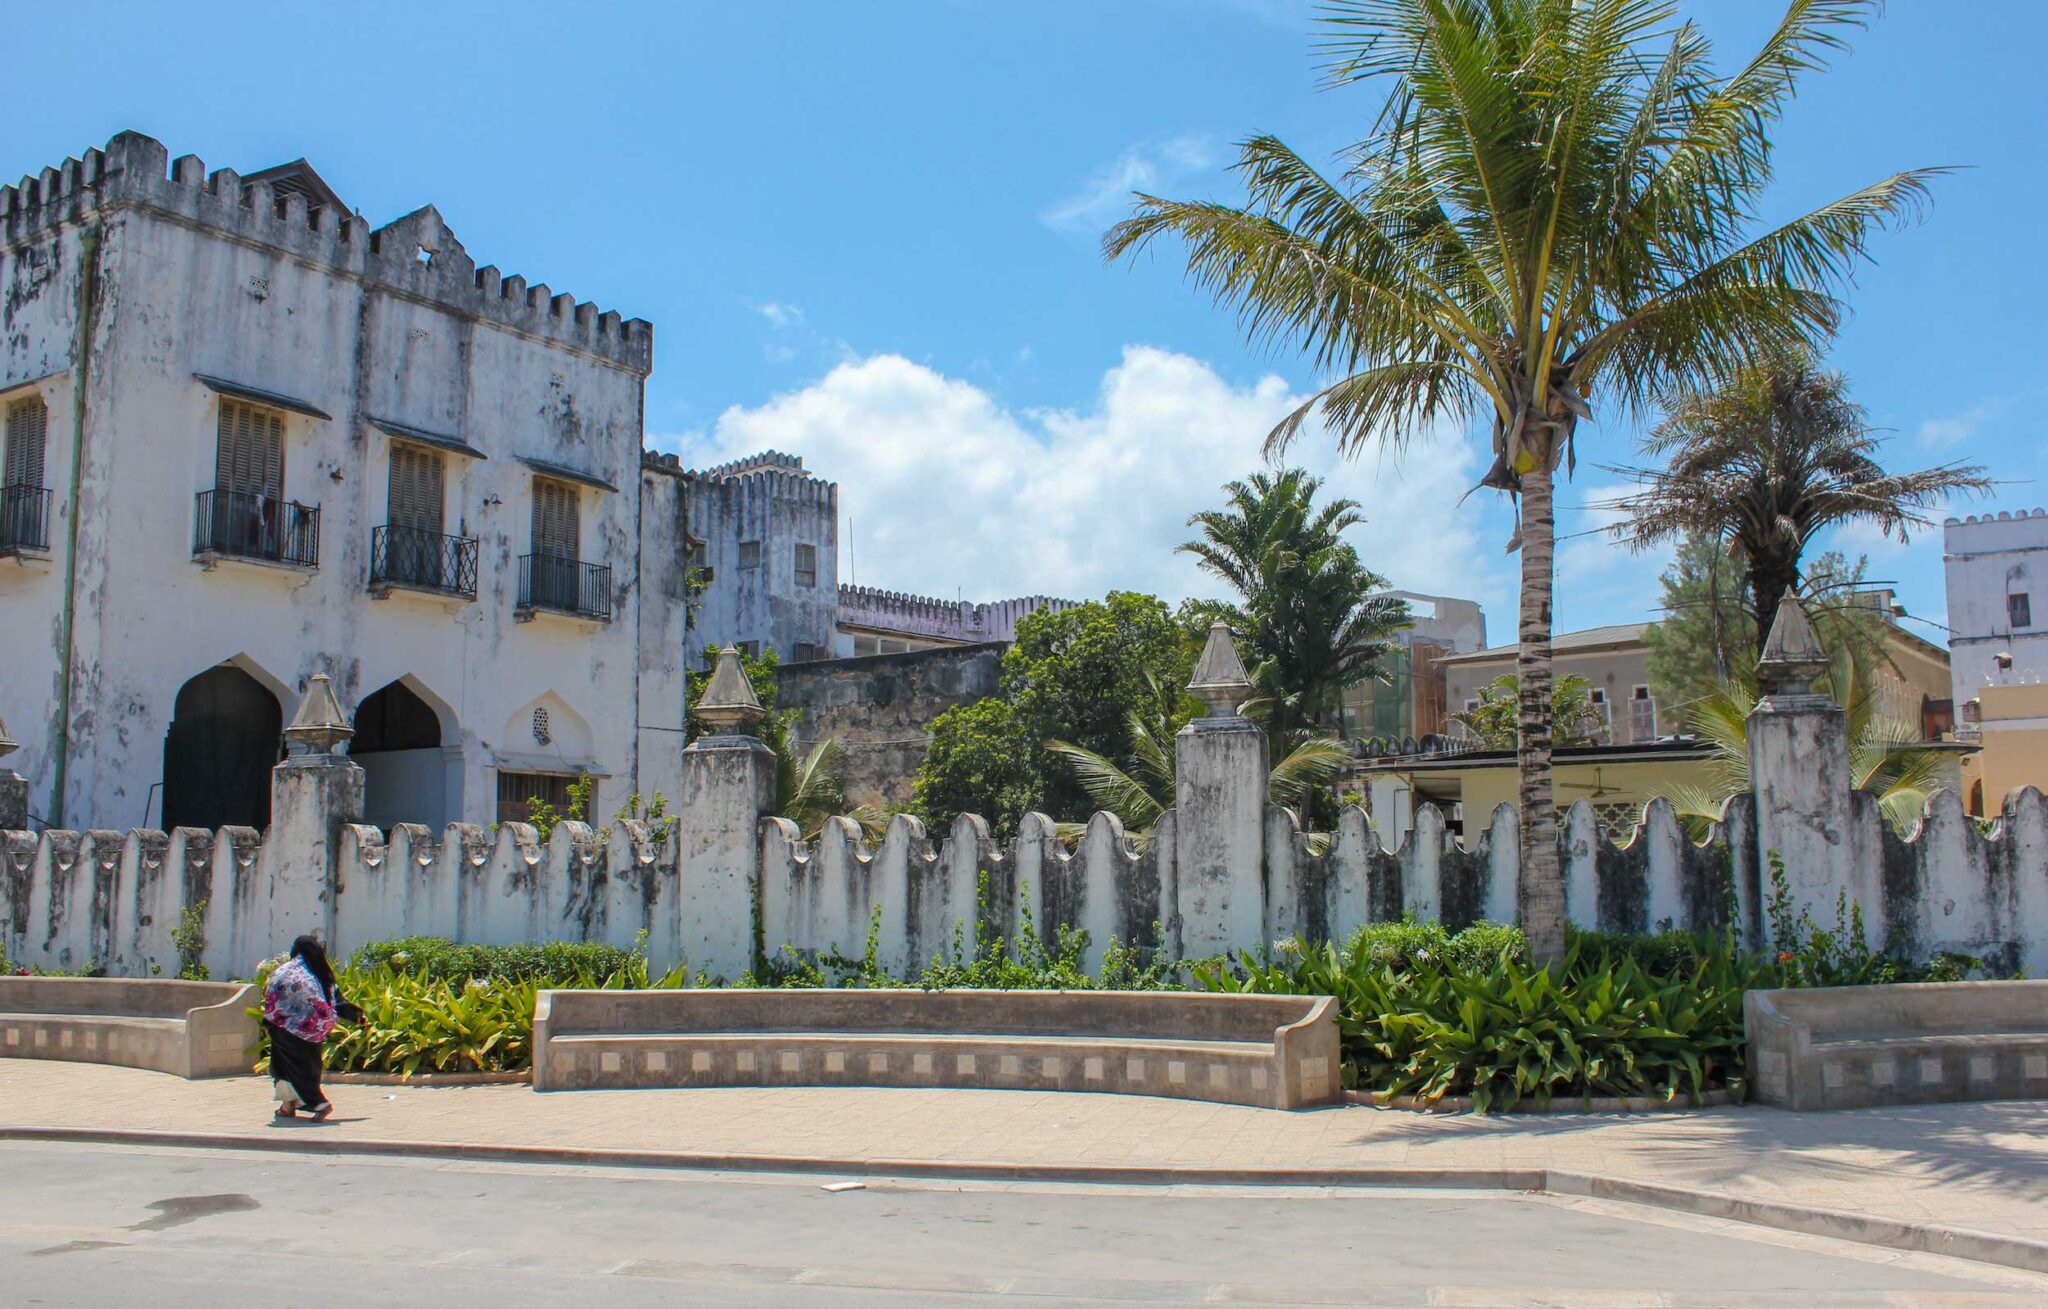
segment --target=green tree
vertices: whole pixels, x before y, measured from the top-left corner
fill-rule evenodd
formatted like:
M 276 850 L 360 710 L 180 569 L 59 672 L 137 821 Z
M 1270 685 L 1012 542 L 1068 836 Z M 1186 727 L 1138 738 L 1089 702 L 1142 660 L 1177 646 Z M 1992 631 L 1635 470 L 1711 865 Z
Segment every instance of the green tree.
M 1183 692 L 1201 648 L 1179 618 L 1157 597 L 1114 591 L 1104 599 L 1056 612 L 1041 610 L 1020 620 L 1013 647 L 1004 653 L 996 697 L 947 711 L 932 722 L 931 742 L 917 779 L 915 810 L 934 831 L 944 828 L 958 812 L 979 812 L 1006 836 L 1024 812 L 1035 808 L 1058 820 L 1083 821 L 1092 807 L 1086 789 L 1043 748 L 1051 739 L 1072 742 L 1128 768 L 1136 763 L 1131 714 L 1163 712 L 1177 730 L 1196 710 Z
M 1682 540 L 1672 562 L 1662 574 L 1662 616 L 1644 630 L 1649 681 L 1654 700 L 1667 711 L 1680 712 L 1720 690 L 1723 684 L 1752 673 L 1758 654 L 1757 625 L 1740 568 L 1719 540 L 1690 535 Z M 1803 599 L 1815 627 L 1829 649 L 1843 649 L 1869 668 L 1886 663 L 1885 638 L 1888 621 L 1860 591 L 1867 563 L 1861 556 L 1853 564 L 1837 551 L 1819 555 L 1807 566 Z
M 1826 336 L 1840 318 L 1836 297 L 1876 230 L 1922 205 L 1929 173 L 1902 172 L 1760 233 L 1754 220 L 1772 176 L 1772 132 L 1800 74 L 1818 68 L 1874 6 L 1854 0 L 1795 0 L 1759 52 L 1730 76 L 1715 71 L 1705 33 L 1676 17 L 1676 0 L 1329 0 L 1326 46 L 1333 85 L 1382 82 L 1388 94 L 1372 135 L 1349 150 L 1343 174 L 1330 178 L 1274 137 L 1254 137 L 1240 146 L 1238 168 L 1250 196 L 1244 205 L 1139 197 L 1135 214 L 1105 235 L 1105 255 L 1121 259 L 1170 236 L 1185 243 L 1190 278 L 1237 312 L 1250 338 L 1301 344 L 1318 372 L 1336 376 L 1271 433 L 1269 447 L 1279 449 L 1314 415 L 1348 454 L 1375 445 L 1398 448 L 1442 422 L 1489 418 L 1495 459 L 1481 484 L 1519 496 L 1521 568 L 1518 637 L 1521 908 L 1532 954 L 1546 964 L 1564 954 L 1564 909 L 1551 774 L 1553 474 L 1571 468 L 1576 427 L 1600 405 L 1636 414 L 1681 385 Z
M 1303 727 L 1341 727 L 1342 692 L 1379 673 L 1390 636 L 1409 625 L 1405 601 L 1377 595 L 1388 583 L 1365 566 L 1342 533 L 1365 522 L 1356 501 L 1340 498 L 1315 506 L 1321 480 L 1292 467 L 1275 474 L 1260 473 L 1226 485 L 1227 508 L 1197 513 L 1188 520 L 1203 536 L 1178 548 L 1200 560 L 1200 568 L 1228 584 L 1239 600 L 1214 609 L 1248 642 L 1254 669 L 1264 668 L 1273 691 L 1270 727 L 1283 734 Z
M 1480 690 L 1478 706 L 1452 715 L 1453 720 L 1463 726 L 1489 750 L 1513 749 L 1517 739 L 1520 698 L 1514 674 L 1503 674 Z M 1591 701 L 1591 684 L 1583 677 L 1567 673 L 1554 682 L 1552 692 L 1552 713 L 1554 744 L 1559 747 L 1596 744 L 1602 721 Z
M 1039 807 L 1045 772 L 1037 743 L 1026 735 L 1010 702 L 994 697 L 947 709 L 934 720 L 930 730 L 931 740 L 914 786 L 912 809 L 933 833 L 944 834 L 960 812 L 978 813 L 989 822 L 992 833 L 1001 840 L 1013 835 L 1023 814 Z
M 1042 743 L 1057 739 L 1080 745 L 1128 766 L 1134 761 L 1130 711 L 1150 711 L 1164 694 L 1180 706 L 1199 650 L 1164 602 L 1150 595 L 1112 591 L 1105 599 L 1056 612 L 1041 610 L 1019 621 L 1015 644 L 1002 657 L 1001 686 L 1025 738 L 1032 743 L 1033 766 L 1038 770 L 1039 807 L 1056 818 L 1085 818 L 1090 800 L 1071 775 L 1044 755 Z M 1181 723 L 1193 713 L 1190 705 L 1178 710 Z
M 1882 442 L 1868 425 L 1864 409 L 1851 400 L 1843 374 L 1822 369 L 1810 353 L 1784 352 L 1746 369 L 1714 388 L 1685 394 L 1671 401 L 1669 416 L 1641 443 L 1644 453 L 1665 461 L 1658 467 L 1631 469 L 1644 485 L 1616 502 L 1629 516 L 1619 534 L 1637 549 L 1690 535 L 1722 542 L 1743 567 L 1743 583 L 1759 631 L 1768 632 L 1783 596 L 1799 587 L 1801 554 L 1818 531 L 1847 522 L 1868 522 L 1904 543 L 1911 528 L 1930 525 L 1925 510 L 1958 492 L 1984 492 L 1994 485 L 1981 466 L 1951 463 L 1908 473 L 1889 473 L 1876 461 Z

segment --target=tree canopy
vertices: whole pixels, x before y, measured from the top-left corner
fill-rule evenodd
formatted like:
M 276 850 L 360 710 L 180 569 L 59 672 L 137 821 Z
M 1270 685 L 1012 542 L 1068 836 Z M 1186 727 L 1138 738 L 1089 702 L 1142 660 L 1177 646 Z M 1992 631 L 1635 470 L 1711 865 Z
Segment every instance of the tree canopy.
M 1178 547 L 1237 594 L 1235 602 L 1210 607 L 1246 641 L 1256 682 L 1279 688 L 1267 720 L 1280 733 L 1305 727 L 1341 729 L 1342 692 L 1379 673 L 1392 636 L 1409 624 L 1405 601 L 1381 595 L 1388 581 L 1368 568 L 1343 533 L 1365 521 L 1355 500 L 1340 498 L 1315 505 L 1322 482 L 1299 468 L 1263 473 L 1226 485 L 1227 506 L 1194 514 L 1188 524 L 1201 529 L 1201 538 Z
M 1821 67 L 1876 6 L 1856 0 L 1795 0 L 1756 54 L 1725 75 L 1713 65 L 1711 42 L 1670 0 L 1333 0 L 1325 6 L 1329 80 L 1338 87 L 1374 82 L 1387 90 L 1379 120 L 1330 175 L 1272 136 L 1253 136 L 1238 148 L 1245 204 L 1139 196 L 1134 214 L 1104 235 L 1105 256 L 1122 259 L 1169 237 L 1183 246 L 1189 278 L 1237 314 L 1249 339 L 1300 346 L 1316 373 L 1333 378 L 1270 433 L 1269 448 L 1283 447 L 1313 416 L 1344 451 L 1403 446 L 1439 425 L 1489 419 L 1495 459 L 1481 484 L 1520 496 L 1522 575 L 1518 628 L 1521 901 L 1533 955 L 1550 962 L 1564 952 L 1564 906 L 1551 778 L 1552 476 L 1572 466 L 1576 428 L 1599 409 L 1642 414 L 1663 395 L 1773 354 L 1824 340 L 1842 315 L 1836 296 L 1879 228 L 1920 210 L 1930 171 L 1898 172 L 1767 229 L 1756 222 L 1773 175 L 1773 131 L 1801 75 Z

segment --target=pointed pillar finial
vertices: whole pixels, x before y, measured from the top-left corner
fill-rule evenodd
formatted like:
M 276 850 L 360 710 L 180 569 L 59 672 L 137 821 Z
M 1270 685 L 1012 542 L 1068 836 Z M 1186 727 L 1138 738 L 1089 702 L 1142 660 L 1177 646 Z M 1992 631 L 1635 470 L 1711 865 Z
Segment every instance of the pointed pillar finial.
M 1211 718 L 1233 717 L 1237 715 L 1239 705 L 1248 697 L 1252 687 L 1227 623 L 1219 620 L 1212 624 L 1204 649 L 1193 672 L 1188 691 L 1205 705 Z
M 329 755 L 355 735 L 335 696 L 327 673 L 313 673 L 309 679 L 309 684 L 291 724 L 283 731 L 294 754 Z
M 1832 663 L 1794 589 L 1788 586 L 1766 638 L 1755 670 L 1760 687 L 1768 694 L 1789 695 L 1810 694 L 1812 682 L 1830 670 Z
M 727 645 L 718 652 L 712 676 L 695 709 L 696 717 L 711 726 L 716 735 L 730 735 L 760 720 L 766 714 L 740 664 L 739 652 L 733 645 Z

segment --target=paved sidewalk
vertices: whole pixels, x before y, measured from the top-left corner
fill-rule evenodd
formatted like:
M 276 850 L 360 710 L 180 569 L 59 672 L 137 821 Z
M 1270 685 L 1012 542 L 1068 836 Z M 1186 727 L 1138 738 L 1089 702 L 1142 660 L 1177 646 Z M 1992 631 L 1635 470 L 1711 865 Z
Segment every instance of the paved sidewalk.
M 1187 1101 L 1085 1093 L 847 1088 L 645 1090 L 536 1093 L 524 1085 L 443 1088 L 334 1085 L 335 1118 L 326 1124 L 271 1125 L 268 1080 L 240 1078 L 193 1082 L 155 1073 L 89 1064 L 0 1059 L 0 1128 L 50 1127 L 218 1134 L 274 1141 L 290 1133 L 328 1142 L 372 1141 L 745 1155 L 934 1164 L 1050 1164 L 1175 1169 L 1562 1170 L 2048 1242 L 2048 1101 L 1800 1114 L 1751 1106 L 1660 1114 L 1472 1117 L 1352 1107 L 1294 1113 Z

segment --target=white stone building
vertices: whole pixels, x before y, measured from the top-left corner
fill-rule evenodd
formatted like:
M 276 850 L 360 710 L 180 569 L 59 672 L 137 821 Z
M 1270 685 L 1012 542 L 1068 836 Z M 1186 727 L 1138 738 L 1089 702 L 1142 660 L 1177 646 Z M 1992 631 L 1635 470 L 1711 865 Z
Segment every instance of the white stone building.
M 1943 534 L 1953 699 L 1959 712 L 1986 686 L 2048 681 L 2048 510 L 1945 519 Z
M 643 385 L 652 365 L 652 327 L 475 263 L 431 205 L 372 231 L 303 160 L 242 177 L 127 132 L 0 193 L 0 406 L 7 438 L 0 525 L 0 706 L 22 749 L 36 823 L 77 828 L 263 825 L 279 736 L 312 672 L 327 671 L 359 728 L 351 752 L 367 771 L 369 821 L 481 821 L 523 814 L 527 795 L 560 796 L 570 776 L 596 774 L 595 813 L 609 817 L 630 791 L 678 790 L 685 629 L 682 478 L 642 455 Z

